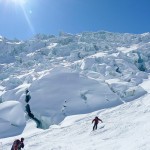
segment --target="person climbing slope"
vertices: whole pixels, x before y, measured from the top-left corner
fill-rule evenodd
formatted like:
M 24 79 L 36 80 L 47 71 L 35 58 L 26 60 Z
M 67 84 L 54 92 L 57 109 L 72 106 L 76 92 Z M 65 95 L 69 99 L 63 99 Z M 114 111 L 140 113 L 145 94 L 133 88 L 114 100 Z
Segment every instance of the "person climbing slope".
M 97 126 L 98 124 L 100 120 L 102 124 L 104 122 L 99 118 L 96 116 L 95 119 L 92 120 L 92 123 L 94 123 L 93 130 L 93 131 L 97 129 Z
M 21 148 L 24 148 L 24 144 L 23 141 L 24 143 L 24 138 L 21 138 L 21 140 L 17 139 L 14 141 L 12 146 L 11 150 L 21 150 Z
M 18 150 L 22 150 L 20 149 L 24 148 L 24 144 L 23 141 L 24 143 L 24 138 L 21 138 L 21 140 L 18 146 Z

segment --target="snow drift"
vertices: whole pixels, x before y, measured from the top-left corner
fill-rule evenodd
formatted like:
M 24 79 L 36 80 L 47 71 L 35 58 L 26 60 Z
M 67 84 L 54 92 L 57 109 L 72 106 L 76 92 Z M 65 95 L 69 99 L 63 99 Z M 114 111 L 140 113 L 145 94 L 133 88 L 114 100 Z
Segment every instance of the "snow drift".
M 0 138 L 2 138 L 6 137 L 11 136 L 22 133 L 23 130 L 26 124 L 25 116 L 24 111 L 22 107 L 22 104 L 16 101 L 6 101 L 8 102 L 4 102 L 0 104 Z

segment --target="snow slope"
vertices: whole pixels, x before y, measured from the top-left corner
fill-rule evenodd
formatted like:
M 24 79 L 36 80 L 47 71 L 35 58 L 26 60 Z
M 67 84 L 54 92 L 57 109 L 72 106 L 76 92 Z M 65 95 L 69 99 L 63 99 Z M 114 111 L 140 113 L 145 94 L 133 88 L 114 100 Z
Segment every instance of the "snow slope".
M 113 108 L 105 109 L 97 111 L 92 113 L 80 115 L 70 116 L 65 118 L 65 120 L 58 125 L 52 125 L 49 129 L 44 131 L 36 129 L 33 122 L 29 122 L 26 127 L 24 131 L 20 136 L 11 138 L 3 139 L 1 140 L 2 144 L 4 150 L 9 150 L 12 143 L 15 138 L 25 137 L 25 149 L 34 149 L 39 150 L 43 149 L 54 150 L 74 150 L 78 149 L 87 150 L 97 150 L 101 149 L 110 150 L 150 150 L 149 138 L 150 134 L 149 132 L 150 128 L 149 116 L 150 116 L 149 102 L 150 96 L 148 87 L 150 79 L 144 81 L 141 86 L 145 89 L 147 89 L 147 94 L 140 98 L 135 101 L 129 102 Z M 98 125 L 98 130 L 92 132 L 92 127 L 91 120 L 96 116 L 100 116 L 104 123 Z
M 93 112 L 102 109 L 110 108 L 116 106 L 132 101 L 143 96 L 147 93 L 147 89 L 139 85 L 148 78 L 148 74 L 150 70 L 150 33 L 140 34 L 114 33 L 101 31 L 99 32 L 86 32 L 73 35 L 65 33 L 61 33 L 58 37 L 51 35 L 37 35 L 31 39 L 26 41 L 12 40 L 2 37 L 0 39 L 0 102 L 4 102 L 12 100 L 20 102 L 24 110 L 25 102 L 25 91 L 27 87 L 30 91 L 31 97 L 30 103 L 31 110 L 34 114 L 47 128 L 51 125 L 58 124 L 67 116 Z M 10 132 L 2 137 L 12 136 L 13 128 Z M 24 130 L 22 127 L 18 127 L 19 132 Z M 29 121 L 27 117 L 25 121 Z

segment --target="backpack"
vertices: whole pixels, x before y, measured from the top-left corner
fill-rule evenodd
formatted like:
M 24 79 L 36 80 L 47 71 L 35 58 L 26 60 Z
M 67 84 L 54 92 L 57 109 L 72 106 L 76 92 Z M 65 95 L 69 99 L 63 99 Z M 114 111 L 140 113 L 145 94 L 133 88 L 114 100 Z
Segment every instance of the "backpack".
M 15 140 L 13 143 L 12 150 L 18 150 L 18 148 L 21 142 L 19 139 Z

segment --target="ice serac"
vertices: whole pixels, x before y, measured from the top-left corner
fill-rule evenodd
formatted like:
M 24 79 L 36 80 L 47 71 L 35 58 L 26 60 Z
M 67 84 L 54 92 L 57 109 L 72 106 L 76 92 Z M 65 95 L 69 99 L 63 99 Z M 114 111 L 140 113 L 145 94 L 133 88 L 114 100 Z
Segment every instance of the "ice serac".
M 32 99 L 30 104 L 32 112 L 35 114 L 39 114 L 44 117 L 48 116 L 50 120 L 49 124 L 58 123 L 63 120 L 65 116 L 82 113 L 86 113 L 91 112 L 95 110 L 101 109 L 118 105 L 122 103 L 117 95 L 111 91 L 107 84 L 104 82 L 99 82 L 93 79 L 91 79 L 76 72 L 72 72 L 71 70 L 66 70 L 63 68 L 55 68 L 46 75 L 40 79 L 35 81 L 31 86 L 29 89 L 32 91 Z
M 0 104 L 0 138 L 4 138 L 10 136 L 18 135 L 18 134 L 22 133 L 23 130 L 26 124 L 24 110 L 23 112 L 22 104 L 16 101 L 7 101 Z
M 150 33 L 140 34 L 116 33 L 102 31 L 98 32 L 85 32 L 73 35 L 72 34 L 62 33 L 58 36 L 49 35 L 49 36 L 39 34 L 27 41 L 9 40 L 6 38 L 0 37 L 0 101 L 2 102 L 10 99 L 14 99 L 20 102 L 24 105 L 25 101 L 24 100 L 25 92 L 26 88 L 29 88 L 32 97 L 29 103 L 31 110 L 35 117 L 41 121 L 44 126 L 43 128 L 48 128 L 50 124 L 58 123 L 65 117 L 69 115 L 85 113 L 94 111 L 108 107 L 116 106 L 123 102 L 129 102 L 144 95 L 146 92 L 140 85 L 144 80 L 148 78 L 148 74 L 150 71 Z M 64 68 L 69 71 L 64 71 Z

